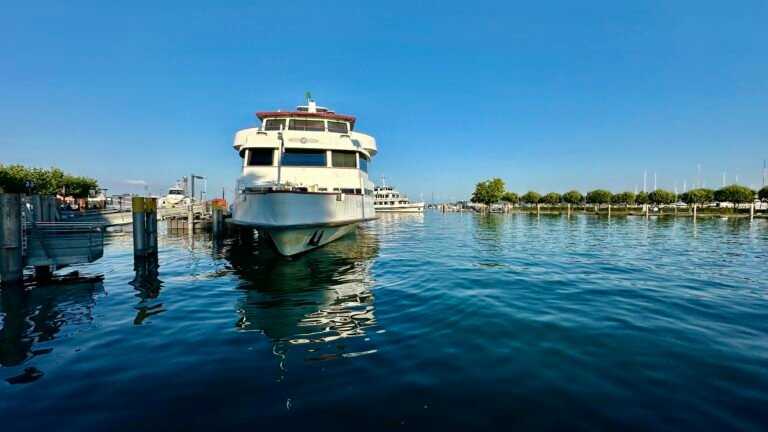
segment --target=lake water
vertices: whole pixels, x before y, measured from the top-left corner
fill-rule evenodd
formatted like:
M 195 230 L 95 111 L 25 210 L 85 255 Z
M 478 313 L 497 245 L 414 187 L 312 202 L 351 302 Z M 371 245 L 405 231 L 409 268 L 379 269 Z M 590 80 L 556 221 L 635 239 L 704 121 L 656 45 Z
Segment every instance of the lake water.
M 134 268 L 130 232 L 109 235 L 103 260 L 79 269 L 85 274 L 104 274 L 104 281 L 35 288 L 26 292 L 4 289 L 0 306 L 0 431 L 132 429 L 245 430 L 348 427 L 358 429 L 561 429 L 754 430 L 768 427 L 768 221 L 664 219 L 631 217 L 488 215 L 428 212 L 423 215 L 384 215 L 341 240 L 293 260 L 277 257 L 266 247 L 249 239 L 229 239 L 214 245 L 208 234 L 162 234 L 158 271 Z

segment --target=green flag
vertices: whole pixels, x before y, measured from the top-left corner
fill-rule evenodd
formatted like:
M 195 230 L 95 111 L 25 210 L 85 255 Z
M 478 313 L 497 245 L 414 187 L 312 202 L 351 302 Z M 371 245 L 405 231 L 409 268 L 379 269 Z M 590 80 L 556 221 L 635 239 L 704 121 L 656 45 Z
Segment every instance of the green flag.
M 306 99 L 309 100 L 312 98 L 311 94 L 308 90 L 306 93 Z

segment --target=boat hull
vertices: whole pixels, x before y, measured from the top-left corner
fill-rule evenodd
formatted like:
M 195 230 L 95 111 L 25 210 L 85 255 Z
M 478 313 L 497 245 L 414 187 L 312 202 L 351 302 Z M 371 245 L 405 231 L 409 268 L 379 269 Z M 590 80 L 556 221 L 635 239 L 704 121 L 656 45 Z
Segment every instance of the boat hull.
M 356 227 L 357 223 L 337 226 L 321 226 L 300 228 L 278 229 L 258 229 L 259 235 L 272 243 L 278 253 L 285 256 L 292 256 L 307 252 L 327 244 L 349 233 Z
M 375 207 L 375 211 L 378 213 L 408 213 L 423 212 L 424 208 L 423 204 L 419 205 L 415 205 L 393 206 L 389 206 Z
M 271 241 L 280 254 L 290 256 L 302 253 L 324 245 L 346 234 L 354 229 L 355 225 L 363 221 L 375 219 L 372 197 L 356 194 L 318 193 L 291 191 L 271 191 L 256 193 L 243 193 L 238 196 L 234 206 L 232 218 L 227 221 L 233 224 L 258 230 L 261 236 Z

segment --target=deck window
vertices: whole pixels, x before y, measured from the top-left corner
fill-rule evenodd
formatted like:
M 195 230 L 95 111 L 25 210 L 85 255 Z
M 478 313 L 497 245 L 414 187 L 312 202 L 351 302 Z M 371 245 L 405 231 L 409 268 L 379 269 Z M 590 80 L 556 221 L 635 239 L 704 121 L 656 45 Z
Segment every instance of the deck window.
M 330 132 L 343 133 L 348 133 L 348 130 L 347 123 L 343 122 L 332 121 L 328 121 L 328 131 Z
M 327 166 L 326 157 L 326 150 L 309 150 L 287 149 L 282 156 L 282 166 L 304 166 L 323 167 Z
M 280 127 L 285 128 L 285 119 L 268 119 L 265 123 L 264 129 L 267 131 L 279 130 L 282 128 Z
M 273 149 L 249 149 L 248 154 L 248 166 L 273 166 Z
M 339 168 L 357 168 L 356 156 L 356 152 L 350 151 L 332 151 L 332 166 Z
M 325 125 L 323 120 L 317 120 L 295 119 L 291 119 L 289 123 L 289 129 L 292 130 L 315 131 L 325 131 Z
M 369 162 L 367 158 L 361 154 L 359 158 L 359 169 L 365 172 L 368 172 L 368 164 Z

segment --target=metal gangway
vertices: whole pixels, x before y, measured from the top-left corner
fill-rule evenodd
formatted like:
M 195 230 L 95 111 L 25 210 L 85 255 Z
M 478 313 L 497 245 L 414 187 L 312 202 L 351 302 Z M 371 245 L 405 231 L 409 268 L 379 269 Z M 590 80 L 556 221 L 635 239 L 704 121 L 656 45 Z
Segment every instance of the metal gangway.
M 103 256 L 104 244 L 104 225 L 100 223 L 80 222 L 26 222 L 23 237 L 23 253 L 25 266 L 42 267 L 47 266 L 58 268 L 68 265 L 94 262 Z

